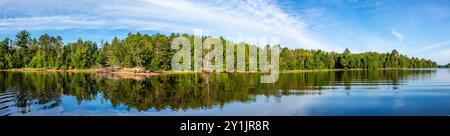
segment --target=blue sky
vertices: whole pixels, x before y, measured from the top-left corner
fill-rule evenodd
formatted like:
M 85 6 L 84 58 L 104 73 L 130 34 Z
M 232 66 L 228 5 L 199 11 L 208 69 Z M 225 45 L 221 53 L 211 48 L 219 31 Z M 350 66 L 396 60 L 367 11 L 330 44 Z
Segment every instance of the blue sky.
M 375 51 L 380 52 L 389 52 L 393 49 L 397 49 L 404 54 L 436 60 L 440 64 L 446 64 L 450 62 L 450 1 L 446 0 L 329 0 L 322 1 L 316 0 L 298 0 L 294 1 L 276 0 L 252 0 L 248 1 L 228 0 L 209 1 L 193 0 L 187 1 L 173 0 L 98 0 L 94 2 L 90 0 L 1 0 L 0 5 L 0 38 L 11 37 L 20 30 L 28 30 L 35 36 L 47 33 L 54 35 L 60 35 L 64 38 L 64 42 L 72 42 L 79 38 L 96 41 L 111 40 L 114 36 L 125 37 L 129 32 L 166 33 L 176 32 L 183 33 L 192 33 L 196 30 L 201 30 L 206 35 L 230 37 L 278 37 L 283 47 L 298 48 L 319 49 L 342 52 L 346 47 L 355 52 Z

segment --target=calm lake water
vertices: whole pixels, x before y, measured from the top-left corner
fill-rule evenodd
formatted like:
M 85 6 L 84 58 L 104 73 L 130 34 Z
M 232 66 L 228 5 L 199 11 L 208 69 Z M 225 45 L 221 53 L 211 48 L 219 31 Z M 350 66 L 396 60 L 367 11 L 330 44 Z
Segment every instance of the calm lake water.
M 157 115 L 440 115 L 445 116 L 450 115 L 450 69 L 418 69 L 414 70 L 380 70 L 358 71 L 341 71 L 294 73 L 281 73 L 278 81 L 273 84 L 259 84 L 260 74 L 185 74 L 145 77 L 103 74 L 75 73 L 60 72 L 50 73 L 24 72 L 0 72 L 0 115 Z

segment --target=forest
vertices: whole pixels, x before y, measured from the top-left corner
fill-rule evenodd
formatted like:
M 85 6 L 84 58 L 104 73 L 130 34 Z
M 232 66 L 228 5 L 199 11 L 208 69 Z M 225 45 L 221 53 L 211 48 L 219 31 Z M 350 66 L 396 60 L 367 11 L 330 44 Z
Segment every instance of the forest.
M 25 68 L 73 69 L 104 68 L 112 67 L 119 68 L 141 67 L 151 71 L 167 71 L 171 69 L 171 59 L 177 50 L 171 49 L 171 40 L 180 36 L 188 37 L 192 41 L 195 36 L 186 34 L 174 34 L 166 35 L 157 33 L 152 35 L 139 33 L 129 33 L 123 40 L 116 37 L 109 41 L 102 42 L 98 44 L 96 42 L 79 39 L 75 42 L 66 44 L 62 42 L 62 37 L 58 36 L 53 36 L 46 34 L 40 35 L 37 39 L 32 37 L 30 33 L 24 30 L 17 33 L 14 39 L 6 38 L 0 41 L 0 69 Z M 433 68 L 438 66 L 435 61 L 413 57 L 409 57 L 399 53 L 395 48 L 392 52 L 380 53 L 375 52 L 353 53 L 347 48 L 343 53 L 333 52 L 326 52 L 319 49 L 317 50 L 295 49 L 282 48 L 280 54 L 280 66 L 281 70 L 305 70 L 328 69 L 366 69 L 389 68 Z M 245 45 L 248 53 L 248 44 Z M 225 39 L 220 38 L 225 44 Z M 209 50 L 204 50 L 205 55 Z

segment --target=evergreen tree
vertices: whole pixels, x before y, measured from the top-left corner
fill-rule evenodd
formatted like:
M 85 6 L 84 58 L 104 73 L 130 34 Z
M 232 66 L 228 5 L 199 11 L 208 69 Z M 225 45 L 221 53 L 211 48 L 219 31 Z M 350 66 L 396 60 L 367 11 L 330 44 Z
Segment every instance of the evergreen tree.
M 16 36 L 16 47 L 14 56 L 15 57 L 13 58 L 18 60 L 15 60 L 14 67 L 25 67 L 25 66 L 28 62 L 30 58 L 30 57 L 28 54 L 28 50 L 29 44 L 31 40 L 31 34 L 28 32 L 24 30 L 22 31 L 20 31 Z

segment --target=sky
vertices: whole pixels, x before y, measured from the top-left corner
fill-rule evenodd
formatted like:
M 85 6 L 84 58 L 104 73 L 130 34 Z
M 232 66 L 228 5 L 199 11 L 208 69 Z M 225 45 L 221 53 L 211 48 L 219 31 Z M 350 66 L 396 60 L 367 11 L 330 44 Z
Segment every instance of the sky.
M 217 37 L 221 36 L 231 39 L 238 37 L 277 37 L 281 47 L 313 49 L 341 52 L 347 47 L 354 53 L 370 51 L 383 52 L 389 52 L 394 49 L 406 55 L 430 59 L 442 64 L 450 63 L 450 1 L 445 0 L 307 0 L 196 0 L 88 0 L 0 0 L 0 38 L 13 38 L 15 34 L 21 30 L 31 31 L 33 37 L 37 37 L 42 34 L 61 35 L 64 43 L 73 42 L 79 38 L 98 42 L 109 41 L 115 36 L 124 37 L 129 33 L 141 32 L 150 34 L 159 33 L 168 34 L 173 33 L 186 33 L 193 34 L 200 31 L 205 35 Z

